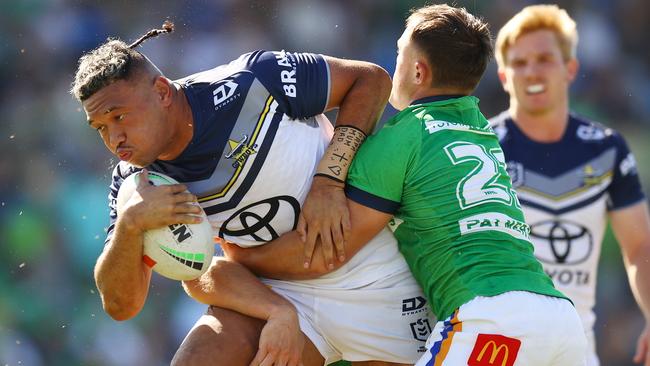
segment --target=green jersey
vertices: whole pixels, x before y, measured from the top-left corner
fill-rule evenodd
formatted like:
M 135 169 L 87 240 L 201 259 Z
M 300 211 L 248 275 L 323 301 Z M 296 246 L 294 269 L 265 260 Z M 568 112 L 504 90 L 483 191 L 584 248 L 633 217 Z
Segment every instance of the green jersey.
M 565 298 L 554 286 L 533 254 L 533 247 L 529 240 L 529 231 L 506 169 L 504 157 L 497 138 L 478 108 L 478 99 L 472 96 L 458 97 L 439 96 L 420 100 L 396 115 L 378 132 L 366 140 L 357 154 L 349 173 L 347 192 L 349 198 L 363 205 L 395 215 L 390 224 L 399 243 L 399 248 L 428 298 L 436 315 L 442 320 L 463 304 L 478 296 L 493 296 L 509 291 L 526 291 Z

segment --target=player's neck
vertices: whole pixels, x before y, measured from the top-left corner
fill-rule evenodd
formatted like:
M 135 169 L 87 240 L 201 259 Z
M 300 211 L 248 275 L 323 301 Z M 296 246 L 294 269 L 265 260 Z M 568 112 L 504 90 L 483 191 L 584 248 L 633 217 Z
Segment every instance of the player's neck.
M 163 155 L 158 158 L 161 160 L 172 160 L 176 158 L 182 153 L 192 140 L 194 132 L 194 123 L 191 109 L 183 90 L 180 86 L 174 83 L 173 86 L 173 101 L 170 107 L 169 114 L 171 121 L 172 128 L 174 129 L 173 136 L 174 136 L 171 149 Z
M 423 88 L 416 91 L 411 98 L 413 102 L 414 101 L 425 98 L 439 96 L 448 95 L 446 96 L 453 95 L 468 95 L 472 92 L 465 89 L 451 88 Z
M 560 141 L 563 137 L 568 126 L 569 114 L 568 104 L 550 110 L 543 113 L 536 114 L 530 113 L 512 104 L 509 111 L 513 121 L 522 132 L 530 139 L 537 142 L 546 143 L 551 143 Z

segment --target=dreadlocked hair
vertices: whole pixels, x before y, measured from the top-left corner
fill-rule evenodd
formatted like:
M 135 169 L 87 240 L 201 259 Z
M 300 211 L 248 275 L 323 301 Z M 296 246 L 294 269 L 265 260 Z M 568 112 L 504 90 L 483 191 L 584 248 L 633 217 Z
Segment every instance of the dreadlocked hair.
M 171 33 L 174 29 L 173 23 L 167 20 L 163 24 L 161 29 L 153 29 L 148 32 L 129 45 L 118 39 L 109 39 L 97 48 L 87 53 L 80 58 L 78 68 L 70 91 L 76 99 L 82 102 L 101 89 L 119 80 L 128 80 L 140 70 L 150 67 L 156 68 L 143 54 L 134 49 L 140 45 L 146 40 L 164 33 Z

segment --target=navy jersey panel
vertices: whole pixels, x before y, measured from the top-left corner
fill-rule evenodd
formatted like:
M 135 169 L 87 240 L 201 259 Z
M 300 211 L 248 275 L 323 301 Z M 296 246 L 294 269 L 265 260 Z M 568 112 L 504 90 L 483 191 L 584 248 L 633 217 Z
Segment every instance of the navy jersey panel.
M 126 177 L 141 170 L 140 168 L 121 162 L 114 167 L 112 174 L 112 180 L 110 186 L 108 198 L 109 204 L 109 225 L 107 229 L 107 236 L 105 240 L 105 245 L 109 241 L 113 234 L 117 217 L 117 197 L 119 188 Z
M 257 51 L 252 53 L 248 61 L 250 68 L 279 103 L 281 109 L 284 113 L 293 118 L 305 118 L 321 113 L 325 110 L 329 95 L 329 71 L 327 63 L 322 56 L 308 53 L 272 52 Z
M 610 197 L 608 204 L 608 209 L 613 210 L 626 207 L 639 201 L 644 198 L 642 187 L 639 180 L 635 159 L 626 142 L 618 132 L 614 132 L 612 136 L 612 141 L 617 150 L 617 160 L 612 183 L 608 190 Z
M 604 194 L 608 194 L 608 209 L 614 209 L 624 207 L 644 199 L 636 169 L 634 159 L 621 135 L 612 129 L 572 114 L 562 139 L 553 143 L 539 143 L 528 138 L 517 126 L 507 111 L 489 120 L 498 136 L 508 164 L 508 169 L 515 188 L 528 189 L 546 197 L 562 197 L 588 188 L 607 178 L 611 178 L 611 183 L 597 194 L 593 195 L 562 209 L 542 207 L 537 203 L 527 201 L 524 194 L 519 196 L 522 204 L 553 212 L 557 214 L 589 204 Z

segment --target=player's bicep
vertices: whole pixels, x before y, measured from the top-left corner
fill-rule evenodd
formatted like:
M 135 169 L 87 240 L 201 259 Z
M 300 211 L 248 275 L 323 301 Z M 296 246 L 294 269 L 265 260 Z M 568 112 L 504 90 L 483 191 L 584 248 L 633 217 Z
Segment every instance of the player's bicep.
M 341 103 L 347 93 L 351 88 L 357 77 L 359 67 L 353 67 L 357 63 L 356 61 L 340 59 L 329 56 L 324 56 L 329 69 L 330 87 L 328 100 L 326 110 L 330 110 L 338 107 Z
M 379 66 L 369 62 L 354 60 L 341 59 L 329 56 L 323 56 L 328 65 L 329 73 L 329 95 L 326 110 L 330 110 L 339 107 L 342 103 L 346 96 L 353 87 L 363 76 L 371 76 L 370 79 L 375 80 L 377 84 L 374 91 L 378 93 L 382 92 L 386 92 L 386 97 L 389 92 L 391 84 L 389 75 Z

